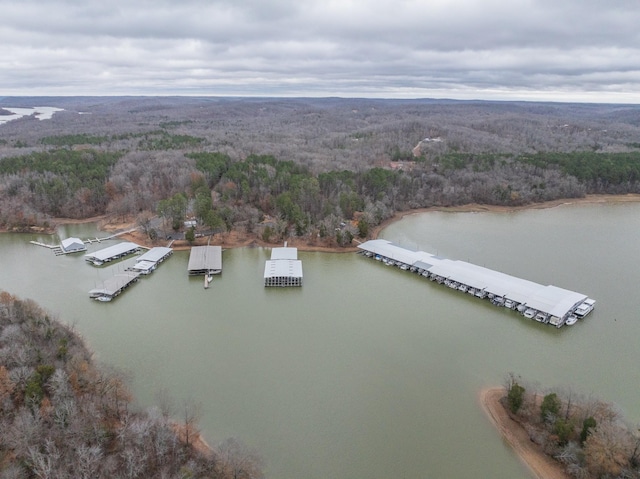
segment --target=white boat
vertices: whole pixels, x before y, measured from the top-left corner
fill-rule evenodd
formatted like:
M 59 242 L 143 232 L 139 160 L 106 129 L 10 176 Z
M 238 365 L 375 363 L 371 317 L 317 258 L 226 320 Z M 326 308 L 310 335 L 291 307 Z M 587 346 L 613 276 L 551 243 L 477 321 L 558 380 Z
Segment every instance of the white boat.
M 565 322 L 565 324 L 569 326 L 573 325 L 578 321 L 578 317 L 575 315 L 573 314 L 569 316 L 569 317 Z
M 529 308 L 525 310 L 523 314 L 526 318 L 531 319 L 535 316 L 536 312 L 534 309 Z
M 112 300 L 112 298 L 113 297 L 104 295 L 102 296 L 98 296 L 94 298 L 96 300 L 102 302 L 108 302 Z
M 545 313 L 539 312 L 535 315 L 535 320 L 539 322 L 546 322 L 548 317 Z
M 574 313 L 579 319 L 583 318 L 591 312 L 594 308 L 595 304 L 595 300 L 588 298 L 575 309 Z

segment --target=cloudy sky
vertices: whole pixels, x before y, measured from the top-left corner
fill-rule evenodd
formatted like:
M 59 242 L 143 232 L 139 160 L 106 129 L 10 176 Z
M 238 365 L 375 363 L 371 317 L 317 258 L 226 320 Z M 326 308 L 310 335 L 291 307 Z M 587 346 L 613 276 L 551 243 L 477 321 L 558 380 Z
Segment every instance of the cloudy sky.
M 346 97 L 504 99 L 640 103 L 640 0 L 0 0 L 0 95 L 138 95 L 342 96 Z

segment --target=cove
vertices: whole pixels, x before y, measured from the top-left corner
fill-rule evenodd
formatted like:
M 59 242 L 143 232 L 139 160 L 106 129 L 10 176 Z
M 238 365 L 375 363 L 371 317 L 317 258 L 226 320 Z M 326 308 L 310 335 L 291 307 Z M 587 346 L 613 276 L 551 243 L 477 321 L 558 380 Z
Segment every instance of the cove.
M 222 274 L 205 291 L 201 279 L 187 277 L 188 252 L 177 252 L 150 275 L 110 303 L 91 302 L 87 292 L 131 260 L 100 269 L 87 265 L 82 256 L 55 257 L 50 250 L 29 244 L 30 240 L 54 243 L 67 236 L 96 236 L 92 225 L 69 225 L 59 229 L 58 236 L 0 234 L 0 289 L 33 300 L 78 329 L 98 358 L 132 373 L 132 388 L 142 408 L 154 404 L 156 391 L 166 388 L 175 399 L 192 398 L 202 404 L 201 429 L 210 443 L 234 436 L 263 454 L 268 478 L 316 478 L 461 477 L 526 478 L 530 475 L 484 417 L 476 398 L 481 387 L 500 384 L 509 370 L 548 386 L 569 386 L 578 392 L 616 403 L 630 422 L 640 421 L 640 405 L 637 399 L 640 323 L 637 319 L 640 302 L 635 286 L 640 280 L 637 240 L 640 234 L 640 204 L 591 204 L 504 213 L 430 213 L 408 216 L 386 228 L 379 236 L 407 248 L 429 251 L 454 259 L 460 259 L 535 281 L 583 292 L 598 301 L 595 312 L 576 325 L 558 329 L 526 320 L 521 315 L 357 255 L 299 252 L 306 278 L 302 288 L 263 288 L 264 263 L 271 251 L 263 247 L 224 250 Z

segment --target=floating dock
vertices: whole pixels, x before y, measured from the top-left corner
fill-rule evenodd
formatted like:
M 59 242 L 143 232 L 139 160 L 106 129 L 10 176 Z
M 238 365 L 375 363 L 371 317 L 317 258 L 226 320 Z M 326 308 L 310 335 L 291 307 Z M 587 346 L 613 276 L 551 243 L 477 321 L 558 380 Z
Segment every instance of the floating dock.
M 85 254 L 85 260 L 90 263 L 96 266 L 100 266 L 106 263 L 132 254 L 140 250 L 140 246 L 131 242 L 123 242 L 118 244 L 108 247 L 92 253 Z
M 297 248 L 287 247 L 285 242 L 285 247 L 273 248 L 271 251 L 271 259 L 265 262 L 264 279 L 264 286 L 271 287 L 277 286 L 281 287 L 302 286 L 303 277 L 302 266 L 302 262 L 297 259 Z
M 566 324 L 571 324 L 590 313 L 595 305 L 595 301 L 583 294 L 550 285 L 543 285 L 462 261 L 451 260 L 421 251 L 413 251 L 398 246 L 386 240 L 377 239 L 368 241 L 358 246 L 362 254 L 401 269 L 410 271 L 449 287 L 482 299 L 488 299 L 494 304 L 518 311 L 527 318 L 560 327 Z
M 154 271 L 158 265 L 173 254 L 173 249 L 168 247 L 154 247 L 138 257 L 135 264 L 126 269 L 128 270 L 147 275 Z
M 188 266 L 188 275 L 197 275 L 220 274 L 222 270 L 222 250 L 221 246 L 195 246 L 191 248 Z
M 130 273 L 124 273 L 118 274 L 104 281 L 102 287 L 93 289 L 89 291 L 90 298 L 100 301 L 110 301 L 118 295 L 132 284 L 137 281 L 139 277 L 139 273 L 128 272 Z

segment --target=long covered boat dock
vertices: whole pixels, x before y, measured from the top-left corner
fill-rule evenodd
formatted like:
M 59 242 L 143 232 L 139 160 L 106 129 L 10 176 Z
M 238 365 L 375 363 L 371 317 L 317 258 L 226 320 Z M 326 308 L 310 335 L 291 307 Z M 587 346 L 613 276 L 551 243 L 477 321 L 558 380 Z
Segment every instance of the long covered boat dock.
M 140 250 L 140 246 L 131 242 L 124 242 L 90 253 L 85 254 L 85 260 L 90 263 L 96 266 L 100 266 L 107 262 L 109 262 L 130 255 Z
M 489 299 L 494 304 L 518 311 L 527 318 L 560 327 L 565 324 L 571 324 L 593 310 L 595 301 L 583 294 L 550 285 L 543 285 L 462 261 L 446 259 L 423 251 L 414 251 L 400 247 L 387 240 L 378 239 L 368 241 L 358 246 L 362 254 L 380 261 L 418 274 L 431 280 L 468 294 L 484 299 Z
M 133 283 L 137 281 L 139 277 L 139 273 L 126 272 L 125 273 L 117 274 L 110 278 L 104 281 L 102 287 L 93 289 L 89 291 L 90 298 L 100 301 L 110 301 L 131 285 Z
M 136 258 L 136 261 L 134 265 L 128 268 L 128 270 L 141 273 L 142 274 L 147 275 L 153 272 L 157 267 L 162 262 L 173 254 L 173 249 L 169 247 L 154 247 L 143 254 Z

